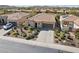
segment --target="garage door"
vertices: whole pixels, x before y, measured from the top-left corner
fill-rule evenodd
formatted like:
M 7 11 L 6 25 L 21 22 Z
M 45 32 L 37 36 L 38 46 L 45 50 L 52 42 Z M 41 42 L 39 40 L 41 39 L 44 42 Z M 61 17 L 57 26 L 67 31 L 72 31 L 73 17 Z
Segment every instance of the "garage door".
M 43 28 L 48 29 L 53 29 L 53 24 L 42 24 Z

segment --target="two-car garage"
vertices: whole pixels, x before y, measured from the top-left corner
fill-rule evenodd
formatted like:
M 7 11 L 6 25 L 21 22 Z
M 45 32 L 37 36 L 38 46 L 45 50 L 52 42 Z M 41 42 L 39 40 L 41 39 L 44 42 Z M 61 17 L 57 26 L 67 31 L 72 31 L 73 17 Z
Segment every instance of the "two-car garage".
M 53 24 L 44 24 L 43 22 L 42 27 L 44 29 L 53 29 Z

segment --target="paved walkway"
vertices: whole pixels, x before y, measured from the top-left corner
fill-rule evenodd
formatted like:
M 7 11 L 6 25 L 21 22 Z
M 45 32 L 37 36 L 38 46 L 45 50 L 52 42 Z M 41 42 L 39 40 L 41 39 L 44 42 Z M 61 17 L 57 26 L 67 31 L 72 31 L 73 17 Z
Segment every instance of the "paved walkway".
M 53 39 L 54 39 L 53 35 L 53 31 L 49 31 L 51 30 L 47 31 L 44 30 L 40 32 L 38 36 L 37 41 L 48 43 L 53 43 L 54 42 Z

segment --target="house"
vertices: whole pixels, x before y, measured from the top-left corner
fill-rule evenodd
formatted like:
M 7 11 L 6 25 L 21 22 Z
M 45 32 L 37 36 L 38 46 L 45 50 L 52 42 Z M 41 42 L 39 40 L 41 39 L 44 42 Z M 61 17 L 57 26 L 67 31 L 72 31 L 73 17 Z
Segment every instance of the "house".
M 61 27 L 62 29 L 67 28 L 70 30 L 74 30 L 79 29 L 79 17 L 78 17 L 74 15 L 63 15 L 59 17 L 61 18 L 60 19 Z
M 55 24 L 55 15 L 43 13 L 40 13 L 30 18 L 28 18 L 28 24 L 33 27 L 40 28 L 54 28 Z
M 0 25 L 6 24 L 7 22 L 7 17 L 5 16 L 0 16 Z
M 1 15 L 0 18 L 1 19 L 5 22 L 16 22 L 14 23 L 19 24 L 26 21 L 26 20 L 29 15 L 29 13 L 19 12 L 15 12 L 17 13 L 7 14 Z M 0 19 L 0 21 L 1 21 L 1 20 Z

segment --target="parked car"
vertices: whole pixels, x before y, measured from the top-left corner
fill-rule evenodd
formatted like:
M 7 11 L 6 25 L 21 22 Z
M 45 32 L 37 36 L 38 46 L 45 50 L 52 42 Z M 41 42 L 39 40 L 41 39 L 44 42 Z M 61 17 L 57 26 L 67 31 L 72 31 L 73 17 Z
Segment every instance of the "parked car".
M 13 24 L 12 23 L 8 23 L 5 25 L 3 25 L 4 30 L 7 30 L 13 27 Z

